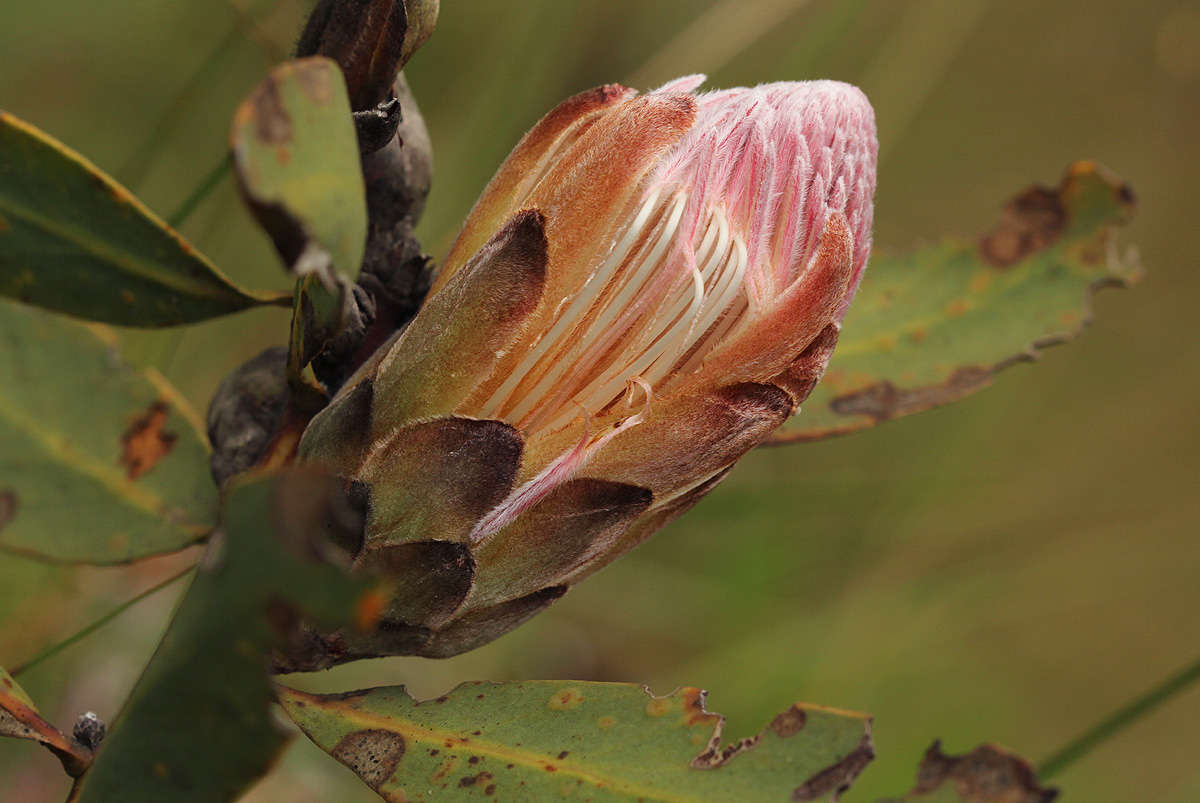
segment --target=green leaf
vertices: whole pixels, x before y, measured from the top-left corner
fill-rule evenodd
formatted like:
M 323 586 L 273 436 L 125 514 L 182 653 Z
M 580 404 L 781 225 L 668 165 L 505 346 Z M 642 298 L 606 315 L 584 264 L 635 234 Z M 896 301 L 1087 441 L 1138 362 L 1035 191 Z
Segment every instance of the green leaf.
M 114 336 L 102 326 L 81 324 L 12 303 L 0 302 L 0 479 L 0 548 L 53 560 L 108 564 L 125 562 L 186 547 L 207 535 L 216 521 L 217 491 L 208 471 L 208 453 L 199 418 L 162 376 L 152 369 L 136 370 L 121 359 Z
M 0 111 L 0 295 L 91 320 L 130 326 L 161 327 L 201 321 L 259 305 L 287 303 L 286 296 L 253 293 L 239 288 L 124 188 L 81 156 L 29 124 Z
M 350 107 L 342 74 L 334 62 L 319 56 L 280 64 L 239 106 L 232 122 L 231 141 L 234 164 L 243 196 L 271 238 L 288 268 L 300 275 L 316 272 L 330 289 L 334 288 L 334 269 L 356 278 L 363 258 L 367 229 L 365 191 Z
M 7 702 L 13 701 L 31 708 L 35 708 L 33 701 L 5 669 L 0 665 L 0 700 L 6 701 L 0 703 L 8 711 Z
M 339 276 L 335 277 L 336 289 L 331 292 L 314 273 L 297 280 L 290 331 L 287 370 L 289 381 L 294 389 L 302 384 L 302 372 L 321 351 L 329 341 L 338 335 L 357 312 L 354 300 L 352 287 L 346 278 Z
M 833 800 L 872 759 L 869 717 L 800 703 L 792 706 L 755 737 L 722 745 L 724 717 L 704 710 L 704 691 L 684 687 L 664 697 L 655 697 L 642 687 L 617 683 L 538 681 L 463 684 L 446 696 L 418 704 L 400 686 L 323 697 L 281 687 L 277 694 L 289 715 L 313 741 L 356 773 L 386 800 L 459 800 L 492 796 L 500 800 L 552 800 L 561 799 L 668 801 Z
M 329 341 L 354 321 L 355 308 L 347 276 L 353 279 L 361 268 L 367 232 L 367 209 L 357 141 L 345 83 L 336 62 L 315 56 L 280 65 L 241 103 L 233 119 L 231 139 L 235 167 L 244 199 L 271 238 L 287 267 L 298 276 L 289 351 L 289 376 L 294 388 L 301 387 L 300 373 Z
M 877 803 L 907 803 L 912 800 L 921 803 L 1049 803 L 1057 798 L 1058 790 L 1041 786 L 1029 762 L 1017 755 L 995 745 L 983 745 L 964 755 L 952 756 L 943 753 L 939 742 L 934 742 L 923 758 L 917 773 L 917 780 L 913 790 L 903 797 L 883 799 Z
M 1135 202 L 1128 186 L 1091 162 L 1073 163 L 1058 188 L 1034 186 L 1012 199 L 996 229 L 975 242 L 954 237 L 905 255 L 873 254 L 865 279 L 845 321 L 841 337 L 826 374 L 798 414 L 768 444 L 806 441 L 863 430 L 882 422 L 952 402 L 988 386 L 997 372 L 1015 363 L 1036 359 L 1040 349 L 1071 340 L 1089 323 L 1091 295 L 1101 287 L 1127 285 L 1141 274 L 1134 261 L 1117 253 L 1116 228 L 1130 219 Z
M 232 801 L 247 785 L 267 771 L 288 738 L 271 713 L 272 688 L 267 674 L 269 649 L 303 635 L 302 619 L 334 627 L 351 620 L 363 593 L 361 584 L 331 565 L 314 559 L 329 552 L 328 527 L 347 520 L 339 483 L 319 474 L 295 472 L 250 480 L 234 487 L 228 498 L 221 533 L 215 536 L 166 632 L 73 799 L 83 803 L 119 800 L 131 803 Z
M 92 755 L 89 749 L 69 739 L 60 731 L 42 717 L 31 699 L 4 668 L 0 666 L 0 736 L 32 740 L 42 744 L 59 758 L 68 773 L 76 776 L 91 763 Z

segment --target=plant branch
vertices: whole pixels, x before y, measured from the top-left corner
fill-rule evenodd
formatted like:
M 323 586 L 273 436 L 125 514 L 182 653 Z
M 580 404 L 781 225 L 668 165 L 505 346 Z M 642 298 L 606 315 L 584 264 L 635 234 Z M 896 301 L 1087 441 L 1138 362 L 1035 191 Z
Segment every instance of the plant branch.
M 1049 779 L 1083 758 L 1105 742 L 1155 710 L 1172 698 L 1191 687 L 1200 677 L 1200 658 L 1194 662 L 1119 709 L 1052 754 L 1038 766 L 1038 775 L 1043 780 Z
M 74 634 L 44 650 L 10 671 L 10 675 L 16 677 L 53 656 L 96 631 L 128 609 L 139 602 L 174 583 L 193 571 L 194 567 L 189 567 L 151 587 L 106 613 Z
M 231 168 L 231 160 L 227 155 L 222 157 L 219 163 L 214 166 L 168 219 L 168 225 L 178 230 L 195 211 L 203 200 L 213 191 L 230 172 Z

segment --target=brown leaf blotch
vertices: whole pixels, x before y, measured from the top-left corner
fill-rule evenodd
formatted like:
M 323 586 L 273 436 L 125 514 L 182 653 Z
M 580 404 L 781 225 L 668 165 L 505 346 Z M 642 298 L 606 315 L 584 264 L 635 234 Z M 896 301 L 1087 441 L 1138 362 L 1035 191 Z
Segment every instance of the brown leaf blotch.
M 296 78 L 301 88 L 309 98 L 319 105 L 324 105 L 330 102 L 333 96 L 332 73 L 318 64 L 309 65 L 305 64 L 297 69 L 295 73 Z
M 351 733 L 342 738 L 331 752 L 332 756 L 355 772 L 369 786 L 376 791 L 395 774 L 396 769 L 406 750 L 406 743 L 401 735 L 378 729 L 368 729 Z
M 998 225 L 980 241 L 980 254 L 986 262 L 997 268 L 1006 268 L 1020 261 L 1035 251 L 1041 250 L 1051 245 L 1065 229 L 1068 221 L 1068 214 L 1061 197 L 1062 186 L 1056 190 L 1035 184 L 1009 202 Z
M 460 787 L 471 787 L 485 783 L 494 777 L 492 773 L 484 771 L 472 776 L 466 776 L 460 779 L 459 784 Z
M 862 771 L 875 757 L 871 735 L 868 730 L 856 748 L 836 763 L 818 772 L 793 791 L 792 800 L 797 801 L 811 801 L 820 799 L 832 793 L 831 802 L 836 800 L 853 782 Z
M 887 379 L 856 391 L 838 396 L 829 403 L 835 413 L 848 416 L 867 415 L 878 422 L 918 412 L 950 402 L 981 389 L 990 383 L 993 373 L 991 369 L 978 366 L 965 366 L 957 369 L 942 383 L 912 388 L 900 388 Z
M 807 720 L 807 715 L 805 711 L 794 703 L 790 708 L 776 716 L 769 725 L 776 735 L 785 738 L 793 736 L 805 727 Z
M 982 745 L 969 753 L 959 756 L 951 756 L 942 752 L 940 742 L 935 742 L 926 752 L 919 769 L 917 783 L 911 795 L 929 794 L 947 782 L 953 784 L 960 799 L 966 803 L 1050 803 L 1058 797 L 1058 790 L 1041 786 L 1030 763 L 1018 756 L 994 745 Z
M 279 85 L 273 77 L 263 83 L 252 99 L 257 137 L 265 144 L 278 145 L 290 141 L 292 134 L 292 120 L 283 105 Z
M 168 405 L 160 400 L 153 404 L 133 421 L 121 437 L 122 454 L 119 459 L 119 464 L 124 467 L 130 480 L 136 480 L 154 468 L 160 460 L 171 452 L 177 440 L 177 434 L 163 430 L 170 410 Z

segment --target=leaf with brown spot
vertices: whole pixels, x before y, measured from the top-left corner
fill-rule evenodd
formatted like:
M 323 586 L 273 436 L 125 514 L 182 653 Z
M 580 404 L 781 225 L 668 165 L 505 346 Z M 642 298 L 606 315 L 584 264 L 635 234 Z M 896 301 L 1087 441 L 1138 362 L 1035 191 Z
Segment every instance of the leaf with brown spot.
M 659 698 L 632 684 L 558 681 L 465 684 L 435 701 L 416 702 L 400 687 L 370 689 L 348 698 L 343 695 L 315 695 L 279 686 L 278 697 L 288 714 L 314 742 L 360 774 L 387 801 L 427 795 L 449 801 L 469 799 L 482 791 L 499 799 L 554 800 L 567 794 L 597 801 L 682 801 L 789 800 L 834 801 L 871 759 L 870 720 L 863 715 L 803 704 L 793 705 L 758 735 L 724 744 L 724 717 L 704 709 L 705 692 L 689 686 Z M 391 734 L 407 746 L 390 776 L 380 781 L 377 763 L 363 760 L 374 751 L 347 750 L 347 745 L 377 744 L 383 732 Z
M 922 803 L 1050 803 L 1058 798 L 1058 790 L 1041 786 L 1030 763 L 1016 754 L 995 745 L 986 744 L 958 757 L 942 753 L 940 742 L 936 741 L 925 753 L 918 770 L 916 783 L 912 791 L 902 798 L 889 798 L 878 803 L 906 803 L 913 800 Z
M 230 137 L 234 165 L 242 195 L 275 244 L 288 269 L 300 275 L 315 272 L 331 283 L 335 269 L 353 278 L 358 274 L 366 239 L 365 192 L 345 82 L 335 62 L 315 57 L 288 62 L 275 68 L 235 111 Z
M 155 401 L 143 414 L 138 416 L 122 436 L 121 440 L 123 449 L 120 462 L 127 470 L 129 479 L 135 480 L 153 469 L 160 460 L 170 453 L 178 437 L 176 433 L 165 431 L 164 427 L 170 408 L 164 401 Z
M 83 772 L 91 763 L 93 757 L 90 749 L 69 738 L 41 716 L 33 702 L 5 669 L 0 666 L 0 736 L 31 740 L 40 743 L 58 757 L 67 773 L 74 777 Z
M 154 370 L 136 370 L 117 353 L 115 336 L 100 326 L 84 326 L 65 318 L 0 300 L 0 442 L 0 549 L 51 560 L 107 564 L 127 562 L 188 547 L 207 535 L 216 521 L 217 491 L 208 470 L 208 450 L 199 418 L 172 386 Z
M 241 289 L 129 192 L 79 154 L 43 132 L 9 114 L 0 111 L 0 295 L 90 320 L 129 326 L 160 327 L 197 322 L 261 305 L 287 305 L 288 297 L 273 293 L 257 293 Z
M 229 137 L 240 192 L 261 226 L 271 238 L 287 269 L 297 276 L 289 356 L 289 375 L 298 384 L 302 371 L 325 345 L 345 329 L 361 326 L 350 285 L 360 270 L 367 234 L 366 200 L 358 148 L 345 82 L 336 63 L 320 56 L 292 61 L 276 67 L 236 110 Z
M 961 399 L 989 385 L 996 373 L 1011 365 L 1036 359 L 1041 349 L 1074 339 L 1091 319 L 1091 297 L 1099 288 L 1129 285 L 1141 275 L 1136 261 L 1117 247 L 1116 230 L 1133 216 L 1134 198 L 1127 184 L 1092 162 L 1073 163 L 1057 188 L 1035 186 L 1019 194 L 1006 208 L 999 224 L 976 242 L 954 237 L 902 256 L 876 252 L 846 320 L 827 372 L 797 414 L 766 443 L 795 443 L 849 433 Z

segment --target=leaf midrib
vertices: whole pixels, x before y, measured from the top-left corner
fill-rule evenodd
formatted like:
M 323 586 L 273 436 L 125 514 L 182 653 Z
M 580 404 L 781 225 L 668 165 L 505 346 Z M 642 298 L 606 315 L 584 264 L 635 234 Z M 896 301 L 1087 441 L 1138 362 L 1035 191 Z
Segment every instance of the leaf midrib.
M 658 789 L 648 789 L 628 781 L 592 774 L 567 762 L 553 761 L 545 755 L 479 739 L 474 735 L 468 743 L 454 733 L 434 730 L 391 716 L 375 714 L 291 689 L 282 689 L 287 697 L 307 699 L 326 712 L 336 710 L 342 720 L 396 733 L 416 741 L 444 746 L 447 740 L 453 741 L 458 749 L 468 749 L 472 752 L 486 755 L 530 768 L 543 769 L 544 765 L 552 763 L 556 768 L 556 777 L 568 776 L 579 779 L 599 788 L 645 800 L 659 801 L 663 803 L 705 803 L 705 798 L 673 795 Z M 309 733 L 308 729 L 301 725 L 302 729 Z
M 256 302 L 255 298 L 238 290 L 210 265 L 199 257 L 184 255 L 208 271 L 212 281 L 195 280 L 175 271 L 164 272 L 155 268 L 162 263 L 148 261 L 122 249 L 115 248 L 96 238 L 86 231 L 53 220 L 14 201 L 10 196 L 0 195 L 0 209 L 54 237 L 72 244 L 80 251 L 101 261 L 114 265 L 127 274 L 157 283 L 170 289 L 200 297 L 236 302 L 244 306 Z

